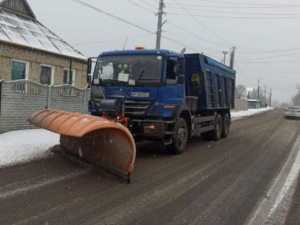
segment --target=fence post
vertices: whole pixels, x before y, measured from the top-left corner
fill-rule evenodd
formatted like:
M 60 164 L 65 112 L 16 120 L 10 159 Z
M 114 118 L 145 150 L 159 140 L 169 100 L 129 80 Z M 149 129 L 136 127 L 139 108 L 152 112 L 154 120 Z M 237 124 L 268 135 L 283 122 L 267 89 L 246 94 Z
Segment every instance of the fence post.
M 50 109 L 51 109 L 51 98 L 52 86 L 50 85 L 48 86 L 47 99 L 47 107 L 45 108 Z

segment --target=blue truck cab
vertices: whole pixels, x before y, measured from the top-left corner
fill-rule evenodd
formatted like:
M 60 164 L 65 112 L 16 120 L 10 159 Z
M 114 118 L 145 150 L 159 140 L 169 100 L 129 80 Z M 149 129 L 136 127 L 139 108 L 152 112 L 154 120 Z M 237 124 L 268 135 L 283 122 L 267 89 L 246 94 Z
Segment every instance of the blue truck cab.
M 104 112 L 109 112 L 110 116 L 118 118 L 121 114 L 129 119 L 128 127 L 136 141 L 151 140 L 163 141 L 170 153 L 179 154 L 183 152 L 188 140 L 194 136 L 201 136 L 205 139 L 218 141 L 221 137 L 227 137 L 231 122 L 230 109 L 234 107 L 235 85 L 235 71 L 228 67 L 202 54 L 181 54 L 166 50 L 157 49 L 151 50 L 131 50 L 104 52 L 98 56 L 94 72 L 90 79 L 91 93 L 91 99 L 89 103 L 89 110 L 93 116 L 102 116 Z M 88 74 L 91 70 L 92 59 L 89 58 Z

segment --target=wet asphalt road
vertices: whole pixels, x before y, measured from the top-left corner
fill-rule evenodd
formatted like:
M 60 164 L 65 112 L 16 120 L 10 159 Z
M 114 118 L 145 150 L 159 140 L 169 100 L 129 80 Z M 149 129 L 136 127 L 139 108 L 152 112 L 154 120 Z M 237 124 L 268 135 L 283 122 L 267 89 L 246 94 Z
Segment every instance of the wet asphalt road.
M 138 145 L 138 152 L 134 174 L 130 185 L 123 183 L 118 179 L 105 173 L 97 173 L 88 168 L 71 163 L 58 155 L 51 156 L 46 159 L 6 168 L 0 170 L 0 224 L 143 224 L 148 225 L 178 224 L 300 224 L 300 188 L 293 194 L 292 188 L 287 190 L 291 197 L 274 209 L 272 216 L 267 217 L 281 189 L 285 183 L 285 175 L 292 166 L 299 150 L 297 143 L 300 132 L 300 121 L 284 119 L 282 110 L 274 110 L 240 120 L 234 121 L 228 138 L 215 143 L 197 140 L 191 141 L 185 154 L 178 156 L 171 156 L 166 153 L 162 145 L 155 143 L 145 143 Z M 292 187 L 297 188 L 295 182 Z M 277 211 L 282 213 L 279 217 Z

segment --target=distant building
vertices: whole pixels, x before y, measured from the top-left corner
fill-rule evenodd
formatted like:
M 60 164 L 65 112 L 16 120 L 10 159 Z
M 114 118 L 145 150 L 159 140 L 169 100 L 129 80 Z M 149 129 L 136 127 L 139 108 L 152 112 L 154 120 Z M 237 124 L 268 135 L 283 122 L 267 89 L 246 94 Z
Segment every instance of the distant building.
M 261 104 L 260 100 L 254 99 L 248 99 L 248 108 L 251 109 L 256 109 L 261 108 Z
M 26 0 L 0 0 L 0 80 L 4 80 L 8 81 L 13 80 L 25 79 L 49 85 L 54 84 L 70 84 L 82 88 L 87 86 L 86 79 L 86 66 L 87 68 L 86 58 L 78 51 L 52 32 L 38 21 L 31 8 Z M 72 68 L 72 72 L 70 74 L 70 68 Z

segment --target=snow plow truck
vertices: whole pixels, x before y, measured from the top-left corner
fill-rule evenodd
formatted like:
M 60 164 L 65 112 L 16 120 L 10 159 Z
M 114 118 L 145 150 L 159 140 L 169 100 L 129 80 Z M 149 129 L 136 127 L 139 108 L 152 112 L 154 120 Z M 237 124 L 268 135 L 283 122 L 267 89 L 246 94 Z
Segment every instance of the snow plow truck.
M 163 142 L 169 154 L 179 154 L 183 153 L 189 138 L 200 136 L 206 140 L 217 141 L 228 136 L 231 123 L 230 109 L 234 107 L 235 91 L 235 81 L 236 71 L 202 54 L 181 54 L 166 50 L 146 50 L 141 47 L 134 50 L 113 51 L 101 53 L 98 58 L 88 58 L 88 82 L 91 88 L 91 98 L 89 102 L 89 110 L 92 115 L 86 115 L 70 112 L 49 109 L 38 111 L 29 116 L 28 122 L 45 129 L 61 134 L 60 142 L 62 147 L 69 153 L 80 157 L 109 171 L 121 176 L 130 182 L 130 177 L 133 171 L 136 153 L 136 142 L 149 140 Z M 93 74 L 91 74 L 93 62 L 96 62 Z

